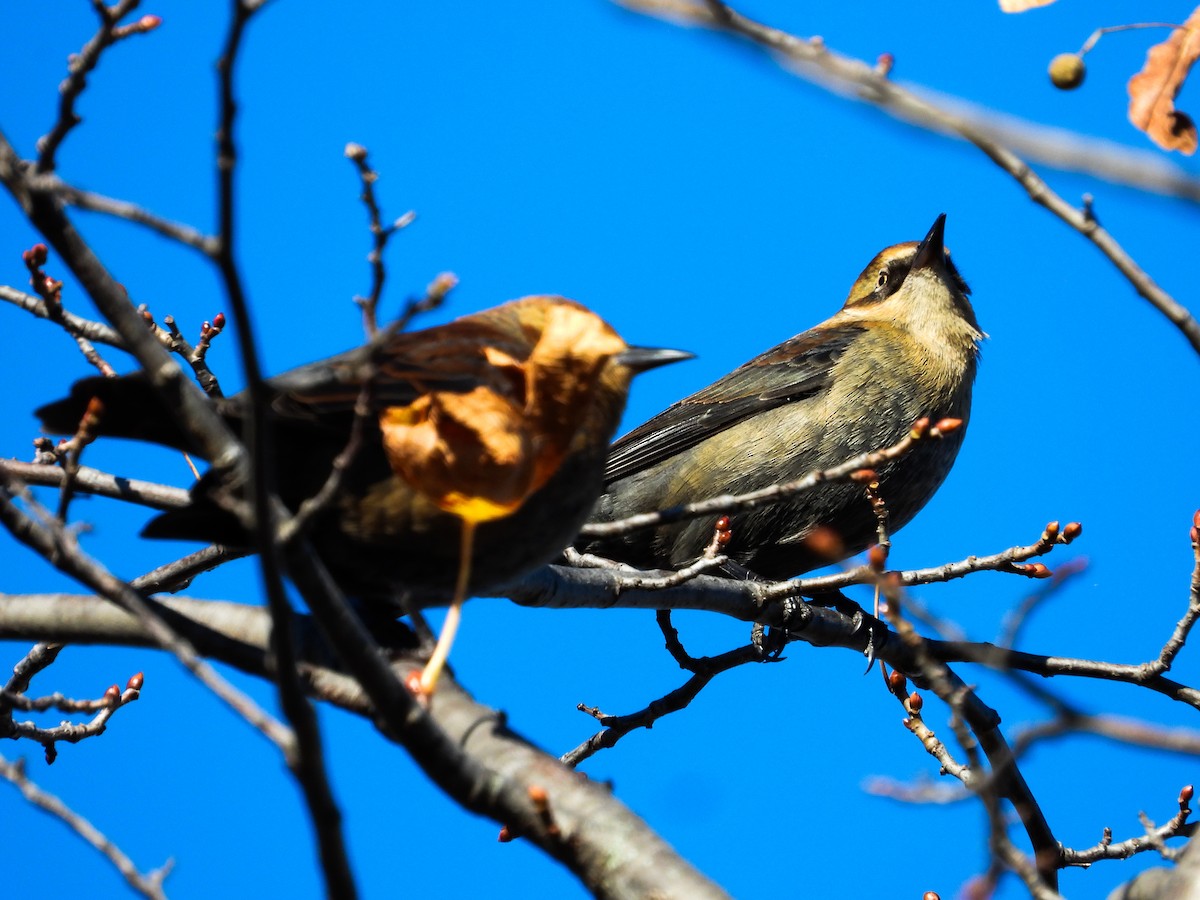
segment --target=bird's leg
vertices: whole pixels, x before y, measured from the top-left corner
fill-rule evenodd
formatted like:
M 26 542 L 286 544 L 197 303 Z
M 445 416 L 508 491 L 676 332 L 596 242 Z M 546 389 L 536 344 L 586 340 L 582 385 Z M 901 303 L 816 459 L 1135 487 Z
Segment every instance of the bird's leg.
M 783 660 L 782 653 L 788 641 L 788 633 L 786 628 L 781 629 L 775 628 L 767 629 L 760 623 L 756 622 L 752 624 L 751 642 L 758 652 L 762 662 L 777 662 Z
M 787 629 L 767 629 L 759 621 L 752 623 L 750 642 L 759 654 L 762 662 L 774 662 L 783 660 L 782 652 L 788 641 Z M 750 581 L 765 584 L 770 582 L 734 560 L 726 560 L 719 569 L 729 577 L 744 581 Z
M 879 644 L 876 627 L 880 622 L 876 617 L 866 613 L 858 603 L 845 596 L 841 591 L 835 590 L 813 594 L 808 600 L 814 605 L 829 608 L 851 619 L 856 630 L 867 628 L 867 639 L 863 651 L 867 659 L 867 672 L 874 664 Z

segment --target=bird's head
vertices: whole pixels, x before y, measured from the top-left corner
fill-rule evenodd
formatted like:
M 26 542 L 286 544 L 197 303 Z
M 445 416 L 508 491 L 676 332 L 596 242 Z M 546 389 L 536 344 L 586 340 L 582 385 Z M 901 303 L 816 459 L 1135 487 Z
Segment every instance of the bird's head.
M 970 291 L 944 245 L 945 214 L 940 214 L 922 242 L 910 241 L 891 246 L 877 254 L 859 276 L 852 288 L 840 315 L 845 319 L 885 321 L 950 342 L 968 341 L 973 344 L 983 338 L 969 299 Z

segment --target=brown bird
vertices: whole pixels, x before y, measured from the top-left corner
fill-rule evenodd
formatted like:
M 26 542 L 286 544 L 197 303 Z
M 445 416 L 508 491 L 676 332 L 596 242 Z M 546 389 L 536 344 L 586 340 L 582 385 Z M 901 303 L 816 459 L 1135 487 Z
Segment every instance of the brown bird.
M 336 580 L 352 595 L 393 601 L 406 590 L 422 600 L 446 600 L 454 591 L 464 516 L 475 522 L 469 591 L 479 593 L 515 579 L 552 559 L 575 535 L 603 487 L 603 465 L 634 374 L 692 356 L 681 351 L 630 347 L 603 320 L 572 300 L 533 295 L 429 329 L 391 336 L 382 351 L 364 347 L 295 369 L 268 381 L 276 492 L 292 510 L 326 483 L 334 458 L 347 447 L 360 394 L 369 398 L 371 414 L 339 494 L 312 528 L 311 539 Z M 70 397 L 37 410 L 47 432 L 73 433 L 93 396 L 104 404 L 97 433 L 149 441 L 196 453 L 144 378 L 134 375 L 116 379 L 92 378 L 74 384 Z M 144 529 L 145 536 L 216 542 L 249 549 L 249 538 L 238 520 L 215 502 L 220 491 L 239 492 L 210 473 L 195 484 L 190 507 L 161 514 Z M 212 401 L 236 432 L 241 427 L 249 400 L 242 394 Z
M 968 298 L 969 290 L 943 246 L 944 214 L 921 241 L 897 244 L 878 253 L 856 280 L 842 309 L 835 316 L 763 353 L 706 388 L 677 403 L 614 443 L 607 466 L 605 492 L 593 513 L 593 521 L 607 521 L 727 494 L 738 494 L 790 481 L 900 441 L 919 418 L 959 418 L 964 425 L 942 439 L 920 443 L 913 452 L 876 470 L 893 532 L 911 520 L 932 496 L 950 470 L 965 434 L 982 333 Z M 876 519 L 859 483 L 829 483 L 780 503 L 730 515 L 731 540 L 721 551 L 756 575 L 773 580 L 785 579 L 860 552 L 876 538 Z M 699 557 L 713 537 L 716 515 L 583 543 L 586 550 L 645 568 L 677 568 Z

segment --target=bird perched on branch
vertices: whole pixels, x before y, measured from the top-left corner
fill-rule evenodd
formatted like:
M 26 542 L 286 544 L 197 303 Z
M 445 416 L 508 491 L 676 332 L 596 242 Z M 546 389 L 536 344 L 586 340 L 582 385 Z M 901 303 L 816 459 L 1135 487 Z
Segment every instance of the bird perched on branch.
M 790 481 L 899 442 L 921 417 L 962 419 L 963 425 L 939 440 L 921 441 L 912 452 L 877 469 L 876 477 L 893 532 L 908 522 L 928 501 L 950 471 L 965 433 L 982 334 L 968 298 L 969 290 L 943 246 L 944 215 L 940 215 L 923 241 L 897 244 L 878 253 L 856 280 L 842 309 L 831 318 L 769 350 L 699 392 L 685 398 L 614 443 L 608 460 L 605 491 L 593 513 L 593 521 L 604 522 L 728 494 L 739 494 Z M 721 552 L 756 575 L 773 580 L 787 578 L 858 553 L 876 538 L 877 519 L 860 483 L 830 482 L 783 502 L 729 514 L 730 539 Z M 713 538 L 716 514 L 582 543 L 588 551 L 646 568 L 677 568 L 699 557 Z
M 268 381 L 273 475 L 278 496 L 293 510 L 321 489 L 351 439 L 358 403 L 365 400 L 367 413 L 340 488 L 312 525 L 311 540 L 337 581 L 352 595 L 393 599 L 406 590 L 422 601 L 450 599 L 460 570 L 462 522 L 472 522 L 473 546 L 468 590 L 478 593 L 515 579 L 546 562 L 571 541 L 603 487 L 603 465 L 634 374 L 692 355 L 674 350 L 629 347 L 607 323 L 581 305 L 561 297 L 533 295 L 426 330 L 392 335 L 380 346 L 370 345 L 292 370 Z M 116 379 L 90 378 L 75 384 L 68 398 L 37 410 L 46 431 L 73 434 L 93 397 L 102 405 L 95 433 L 149 441 L 196 453 L 149 383 L 140 374 Z M 191 506 L 160 515 L 146 526 L 145 536 L 215 542 L 252 549 L 245 525 L 220 502 L 222 495 L 240 497 L 244 490 L 209 472 L 193 488 Z M 212 401 L 236 433 L 247 415 L 249 399 L 243 394 Z

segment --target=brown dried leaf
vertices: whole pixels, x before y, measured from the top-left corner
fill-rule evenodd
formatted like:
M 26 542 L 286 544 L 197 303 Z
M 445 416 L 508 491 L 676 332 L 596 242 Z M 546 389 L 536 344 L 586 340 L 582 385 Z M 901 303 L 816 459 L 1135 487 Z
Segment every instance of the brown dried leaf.
M 1144 68 L 1127 82 L 1130 97 L 1129 118 L 1133 125 L 1143 131 L 1162 148 L 1192 155 L 1197 149 L 1197 131 L 1193 118 L 1174 108 L 1174 101 L 1190 69 L 1200 56 L 1200 7 L 1197 7 L 1182 28 L 1175 29 L 1167 40 L 1149 49 Z
M 999 4 L 1002 11 L 1008 13 L 1022 12 L 1031 9 L 1048 5 L 1055 0 L 999 0 Z
M 378 417 L 391 469 L 442 508 L 474 524 L 512 514 L 528 496 L 545 484 L 580 440 L 596 439 L 586 433 L 586 423 L 607 394 L 599 384 L 612 357 L 627 346 L 604 321 L 584 307 L 562 298 L 531 298 L 521 309 L 520 323 L 532 347 L 523 362 L 497 346 L 482 347 L 487 366 L 475 374 L 481 383 L 468 393 L 435 390 L 408 405 L 386 408 Z
M 392 469 L 445 510 L 473 523 L 506 516 L 516 510 L 531 491 L 534 471 L 533 454 L 524 413 L 508 399 L 485 387 L 478 387 L 468 393 L 432 392 L 404 407 L 392 407 L 381 413 L 379 418 L 386 454 Z

